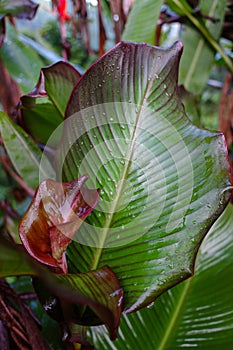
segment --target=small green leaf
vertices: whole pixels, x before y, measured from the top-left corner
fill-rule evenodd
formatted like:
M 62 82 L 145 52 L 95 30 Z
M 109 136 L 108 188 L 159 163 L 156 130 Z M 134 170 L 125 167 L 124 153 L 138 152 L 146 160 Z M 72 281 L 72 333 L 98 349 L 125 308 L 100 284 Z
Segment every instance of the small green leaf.
M 63 120 L 66 106 L 72 90 L 82 75 L 71 65 L 65 62 L 59 62 L 41 70 L 39 79 L 34 89 L 28 94 L 21 97 L 21 103 L 22 119 L 26 128 L 34 138 L 45 144 L 54 130 L 56 129 Z M 56 142 L 49 146 L 55 146 L 59 139 L 58 136 Z
M 38 186 L 39 182 L 39 170 L 44 177 L 44 178 L 48 178 L 52 176 L 53 172 L 52 168 L 49 162 L 45 158 L 45 166 L 43 169 L 40 164 L 42 153 L 38 146 L 35 143 L 26 133 L 22 128 L 17 125 L 4 113 L 0 111 L 0 131 L 3 142 L 9 156 L 16 170 L 26 183 L 30 187 L 34 189 Z
M 44 75 L 44 79 L 45 89 L 48 95 L 62 117 L 63 119 L 64 115 L 66 106 L 71 93 L 74 87 L 77 83 L 81 77 L 81 75 L 71 64 L 64 62 L 58 62 L 58 63 L 42 69 L 42 74 Z

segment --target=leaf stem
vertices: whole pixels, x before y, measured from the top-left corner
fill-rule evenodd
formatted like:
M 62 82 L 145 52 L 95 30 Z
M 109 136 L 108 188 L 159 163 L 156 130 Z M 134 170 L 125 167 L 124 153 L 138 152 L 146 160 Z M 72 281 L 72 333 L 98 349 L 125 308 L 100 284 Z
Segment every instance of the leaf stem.
M 192 278 L 190 278 L 190 279 L 184 282 L 183 285 L 183 289 L 181 293 L 180 297 L 172 316 L 169 324 L 167 328 L 159 346 L 157 350 L 164 350 L 167 348 L 168 342 L 171 336 L 171 335 L 174 331 L 174 327 L 177 322 L 177 320 L 182 311 L 182 307 L 185 301 L 190 285 Z

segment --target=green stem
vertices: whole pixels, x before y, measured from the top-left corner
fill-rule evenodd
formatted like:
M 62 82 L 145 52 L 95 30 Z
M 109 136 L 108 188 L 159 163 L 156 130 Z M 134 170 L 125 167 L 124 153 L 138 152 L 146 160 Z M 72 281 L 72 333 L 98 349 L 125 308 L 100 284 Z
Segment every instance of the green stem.
M 174 333 L 174 329 L 182 312 L 182 308 L 184 304 L 190 287 L 191 279 L 191 277 L 188 281 L 184 282 L 183 286 L 184 286 L 183 290 L 178 301 L 176 305 L 176 307 L 170 320 L 170 322 L 168 326 L 160 344 L 157 350 L 163 350 L 167 349 L 167 346 L 170 340 L 173 333 Z
M 188 11 L 179 0 L 173 0 L 173 1 L 177 6 L 186 16 L 190 21 L 199 31 L 214 49 L 215 50 L 221 55 L 225 63 L 231 72 L 233 73 L 233 65 L 232 61 L 229 56 L 226 55 L 223 49 L 218 43 L 212 36 L 209 32 L 207 28 L 205 26 L 201 25 L 197 18 L 194 17 L 193 14 Z

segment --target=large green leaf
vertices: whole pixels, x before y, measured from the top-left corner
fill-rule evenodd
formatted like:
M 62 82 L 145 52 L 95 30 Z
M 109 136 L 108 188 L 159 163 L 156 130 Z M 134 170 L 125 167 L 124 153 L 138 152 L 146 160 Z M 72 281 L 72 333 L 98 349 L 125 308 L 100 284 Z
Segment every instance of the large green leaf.
M 62 121 L 64 116 L 66 106 L 72 90 L 82 75 L 70 64 L 65 62 L 58 62 L 50 66 L 41 69 L 40 76 L 35 88 L 28 94 L 21 97 L 21 104 L 22 118 L 24 125 L 29 133 L 36 139 L 45 144 L 51 134 Z
M 42 154 L 41 150 L 39 148 L 36 144 L 26 133 L 23 129 L 16 124 L 4 113 L 0 111 L 0 131 L 3 142 L 9 156 L 16 170 L 26 183 L 30 187 L 34 189 L 38 186 L 39 182 L 39 172 L 43 173 L 46 178 L 53 173 L 52 167 L 45 156 L 43 164 L 44 168 L 40 166 L 40 162 Z
M 209 76 L 210 71 L 214 59 L 215 53 L 214 49 L 210 47 L 208 42 L 198 30 L 190 26 L 186 26 L 182 39 L 184 46 L 184 54 L 181 60 L 180 73 L 180 82 L 183 83 L 186 89 L 194 93 L 200 93 L 203 89 Z M 220 36 L 225 12 L 226 0 L 222 1 L 214 0 L 203 0 L 199 2 L 199 7 L 203 14 L 208 15 L 213 18 L 218 19 L 218 22 L 213 22 L 209 20 L 205 20 L 204 22 L 207 28 L 217 42 Z
M 107 53 L 86 72 L 73 91 L 66 111 L 67 117 L 60 149 L 57 158 L 58 177 L 62 176 L 67 180 L 71 180 L 86 172 L 89 176 L 88 187 L 101 189 L 98 205 L 76 235 L 75 240 L 69 247 L 67 253 L 70 264 L 70 271 L 74 273 L 87 271 L 106 265 L 110 266 L 116 274 L 124 290 L 124 311 L 131 312 L 149 304 L 164 291 L 192 274 L 195 256 L 201 241 L 214 221 L 224 208 L 229 198 L 230 179 L 224 139 L 221 134 L 199 129 L 192 125 L 186 117 L 177 92 L 177 70 L 182 47 L 179 42 L 167 49 L 156 48 L 145 44 L 121 43 Z
M 233 256 L 232 252 L 233 246 L 232 228 L 233 224 L 233 206 L 230 204 L 211 229 L 208 235 L 202 244 L 198 254 L 196 265 L 196 273 L 191 279 L 171 289 L 160 297 L 151 308 L 142 310 L 132 315 L 124 316 L 122 320 L 118 338 L 114 343 L 110 342 L 103 329 L 92 329 L 94 341 L 96 350 L 118 349 L 116 350 L 133 349 L 143 350 L 145 347 L 149 350 L 173 350 L 187 347 L 191 349 L 197 348 L 209 350 L 230 349 L 233 343 Z
M 146 0 L 142 1 L 140 0 L 136 0 L 133 4 L 132 8 L 128 17 L 125 29 L 122 35 L 122 40 L 138 42 L 145 42 L 153 45 L 155 42 L 155 34 L 157 23 L 161 9 L 162 4 L 164 0 L 156 0 L 158 1 L 150 0 Z

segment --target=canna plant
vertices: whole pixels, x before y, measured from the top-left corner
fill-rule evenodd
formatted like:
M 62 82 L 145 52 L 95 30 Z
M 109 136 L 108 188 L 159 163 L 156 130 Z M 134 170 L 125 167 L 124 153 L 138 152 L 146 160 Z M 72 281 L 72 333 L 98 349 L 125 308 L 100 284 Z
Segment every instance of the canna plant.
M 231 182 L 224 138 L 220 133 L 202 130 L 191 124 L 186 115 L 178 93 L 177 84 L 178 67 L 183 45 L 179 41 L 165 49 L 143 44 L 122 42 L 106 53 L 82 77 L 71 65 L 61 62 L 42 69 L 37 86 L 30 94 L 21 97 L 20 105 L 21 119 L 25 130 L 1 112 L 0 129 L 7 156 L 33 197 L 30 206 L 22 218 L 18 228 L 19 238 L 12 235 L 19 248 L 3 240 L 2 244 L 1 277 L 31 275 L 36 293 L 46 312 L 59 324 L 66 342 L 82 344 L 83 349 L 91 348 L 91 342 L 98 348 L 116 348 L 99 325 L 105 324 L 112 340 L 116 339 L 122 313 L 126 315 L 135 313 L 135 317 L 124 316 L 117 348 L 123 349 L 122 340 L 129 332 L 128 327 L 137 327 L 141 309 L 151 306 L 161 294 L 193 275 L 195 259 L 201 243 L 210 228 L 226 206 L 230 198 Z M 172 291 L 165 299 L 179 303 Z M 56 123 L 45 126 L 45 118 L 52 117 Z M 42 153 L 37 143 L 44 144 Z M 37 128 L 32 127 L 36 117 Z M 163 348 L 166 344 L 169 333 L 165 338 Z M 178 295 L 183 293 L 178 285 Z M 49 109 L 50 115 L 44 115 Z
M 4 113 L 0 112 L 1 155 L 3 167 L 21 187 L 30 200 L 21 218 L 6 200 L 1 202 L 5 212 L 5 226 L 7 230 L 1 238 L 0 276 L 7 279 L 0 283 L 2 314 L 0 322 L 2 343 L 6 348 L 12 342 L 15 347 L 25 349 L 64 349 L 144 349 L 175 349 L 183 347 L 210 349 L 229 348 L 232 343 L 232 240 L 231 236 L 232 206 L 228 204 L 232 187 L 225 141 L 222 134 L 196 128 L 187 118 L 179 95 L 177 83 L 179 62 L 182 52 L 182 44 L 177 42 L 165 49 L 139 43 L 121 42 L 95 62 L 83 75 L 68 63 L 60 62 L 41 69 L 38 83 L 31 92 L 21 97 L 18 107 L 16 123 Z M 123 36 L 125 40 L 153 41 L 155 31 L 148 22 L 142 32 L 137 17 L 143 18 L 142 10 L 149 13 L 152 23 L 159 14 L 162 1 L 155 5 L 150 0 L 141 9 L 141 3 L 136 1 Z M 32 287 L 43 310 L 42 333 L 28 312 L 28 306 L 6 281 L 10 283 L 12 276 L 22 282 L 27 275 L 33 279 L 27 288 Z M 175 1 L 175 5 L 195 24 L 192 7 L 184 6 L 184 1 Z M 37 8 L 32 2 L 21 1 L 30 10 L 28 16 L 33 16 Z M 44 337 L 47 328 L 55 327 L 58 341 L 51 334 Z M 186 73 L 184 83 L 188 88 L 196 86 Z M 5 34 L 5 18 L 1 23 L 1 40 Z M 8 15 L 9 9 L 3 3 L 1 12 Z M 197 37 L 198 45 L 204 45 L 203 38 Z M 181 80 L 184 70 L 188 68 L 182 65 Z M 9 319 L 9 312 L 17 317 Z M 215 4 L 210 4 L 212 13 Z M 130 37 L 140 30 L 135 38 Z

